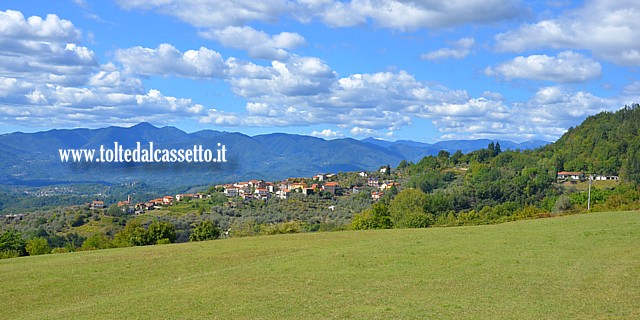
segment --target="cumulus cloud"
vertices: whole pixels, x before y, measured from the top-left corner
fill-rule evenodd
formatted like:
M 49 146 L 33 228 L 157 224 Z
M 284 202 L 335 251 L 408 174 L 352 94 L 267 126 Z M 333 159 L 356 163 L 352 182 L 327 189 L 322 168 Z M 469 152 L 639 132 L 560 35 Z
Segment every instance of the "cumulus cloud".
M 175 76 L 189 78 L 205 78 L 222 77 L 225 71 L 226 66 L 221 56 L 218 52 L 202 47 L 198 50 L 189 50 L 183 53 L 178 50 L 173 46 L 165 43 L 160 45 L 155 49 L 140 47 L 140 46 L 127 49 L 121 49 L 116 51 L 115 56 L 117 61 L 124 65 L 127 70 L 131 72 L 143 75 L 152 75 Z
M 355 127 L 350 130 L 350 133 L 355 136 L 376 136 L 377 134 L 377 132 L 375 130 L 368 128 Z
M 531 55 L 526 57 L 520 56 L 509 61 L 494 67 L 489 67 L 485 69 L 485 75 L 499 77 L 509 80 L 517 78 L 557 82 L 560 83 L 577 83 L 586 82 L 595 79 L 600 78 L 602 74 L 601 65 L 597 62 L 578 53 L 571 51 L 565 51 L 558 54 L 556 58 L 545 55 Z
M 526 102 L 508 102 L 499 93 L 487 92 L 475 97 L 464 90 L 458 90 L 417 79 L 407 71 L 377 72 L 340 75 L 321 59 L 290 54 L 287 59 L 267 63 L 263 65 L 231 57 L 224 59 L 218 52 L 204 47 L 196 50 L 181 51 L 170 44 L 162 44 L 155 48 L 135 47 L 116 51 L 114 63 L 99 64 L 92 50 L 79 44 L 81 33 L 74 28 L 66 33 L 76 36 L 54 36 L 57 32 L 30 30 L 32 34 L 47 34 L 45 41 L 35 37 L 15 38 L 21 32 L 4 26 L 0 34 L 0 51 L 4 57 L 14 57 L 0 60 L 0 123 L 23 124 L 27 126 L 103 126 L 107 124 L 130 124 L 147 120 L 159 124 L 190 119 L 217 126 L 237 127 L 248 126 L 321 126 L 329 129 L 312 132 L 317 136 L 384 136 L 410 125 L 417 118 L 430 120 L 445 137 L 473 138 L 488 137 L 543 138 L 551 140 L 588 115 L 609 108 L 615 108 L 638 96 L 638 83 L 629 84 L 620 98 L 603 98 L 581 91 L 575 92 L 563 86 L 544 87 Z M 198 79 L 220 78 L 228 82 L 234 94 L 246 102 L 235 110 L 231 106 L 222 110 L 210 109 L 189 99 L 168 96 L 157 90 L 144 87 L 140 77 L 152 75 Z M 493 75 L 504 77 L 524 77 L 504 66 L 520 66 L 536 77 L 553 77 L 547 73 L 534 71 L 536 63 L 547 69 L 557 68 L 554 73 L 577 73 L 576 79 L 593 79 L 593 60 L 568 50 L 554 57 L 538 56 L 521 57 L 490 69 Z M 271 46 L 288 50 L 302 43 L 291 35 L 269 36 L 251 29 L 272 42 Z M 28 19 L 15 24 L 28 29 Z M 34 23 L 44 28 L 44 23 Z
M 3 58 L 0 62 L 0 123 L 38 127 L 63 126 L 102 126 L 106 124 L 131 124 L 143 121 L 167 123 L 169 119 L 192 117 L 204 113 L 204 107 L 189 100 L 167 96 L 156 90 L 146 90 L 139 79 L 111 63 L 101 65 L 92 50 L 79 44 L 81 33 L 70 22 L 49 14 L 45 19 L 36 16 L 25 18 L 20 12 L 10 11 L 0 11 L 0 54 Z M 191 60 L 198 61 L 198 55 L 194 54 L 191 58 L 185 53 L 185 64 Z M 193 72 L 201 72 L 202 67 Z
M 230 26 L 223 29 L 212 30 L 204 32 L 200 32 L 201 36 L 219 41 L 224 46 L 247 51 L 250 57 L 258 59 L 277 60 L 286 60 L 289 56 L 288 50 L 294 49 L 305 44 L 305 38 L 296 33 L 284 32 L 271 36 L 262 31 L 258 31 L 248 26 L 237 27 L 235 26 Z
M 286 62 L 273 61 L 270 67 L 263 67 L 255 65 L 239 64 L 234 61 L 229 64 L 231 77 L 230 81 L 233 91 L 240 96 L 249 99 L 260 97 L 277 99 L 287 97 L 313 96 L 328 91 L 334 81 L 336 74 L 331 68 L 318 58 L 310 57 L 296 57 L 291 58 Z M 237 66 L 245 70 L 248 68 L 252 72 L 246 73 L 238 72 L 235 68 Z
M 305 23 L 319 21 L 330 27 L 352 27 L 372 22 L 375 26 L 403 31 L 410 31 L 423 28 L 430 29 L 446 28 L 468 24 L 481 24 L 512 19 L 528 12 L 521 0 L 463 0 L 452 2 L 390 0 L 392 1 L 362 0 L 341 1 L 335 0 L 269 0 L 265 1 L 199 0 L 118 0 L 119 7 L 130 10 L 149 10 L 174 17 L 201 30 L 198 34 L 203 37 L 216 40 L 225 46 L 246 51 L 253 58 L 283 61 L 289 57 L 292 50 L 299 47 L 305 43 L 305 39 L 299 34 L 291 32 L 283 32 L 271 35 L 248 26 L 257 23 L 274 23 L 282 19 L 292 19 Z M 445 57 L 451 57 L 459 59 L 469 53 L 468 43 L 459 43 L 459 48 L 445 49 L 432 53 L 434 59 Z M 432 57 L 427 54 L 426 59 Z
M 425 60 L 439 60 L 451 58 L 456 59 L 463 59 L 471 52 L 471 48 L 474 46 L 475 42 L 474 38 L 464 38 L 452 43 L 452 48 L 442 48 L 422 55 L 421 58 Z
M 67 20 L 61 19 L 55 14 L 48 14 L 44 20 L 38 16 L 33 16 L 26 19 L 20 11 L 9 10 L 5 11 L 0 11 L 0 33 L 4 38 L 15 39 L 20 39 L 24 41 L 45 41 L 68 42 L 76 42 L 80 40 L 81 36 L 81 32 L 75 28 L 71 22 Z
M 324 129 L 321 131 L 314 131 L 309 135 L 313 136 L 326 139 L 331 139 L 340 138 L 344 137 L 344 134 L 340 131 L 334 131 L 330 129 Z
M 585 2 L 583 6 L 575 10 L 567 12 L 554 19 L 547 19 L 531 24 L 525 24 L 517 29 L 496 35 L 496 47 L 499 51 L 520 52 L 537 48 L 578 49 L 589 50 L 596 57 L 622 65 L 636 66 L 640 65 L 640 20 L 636 19 L 640 12 L 640 3 L 631 0 L 621 1 L 595 0 Z

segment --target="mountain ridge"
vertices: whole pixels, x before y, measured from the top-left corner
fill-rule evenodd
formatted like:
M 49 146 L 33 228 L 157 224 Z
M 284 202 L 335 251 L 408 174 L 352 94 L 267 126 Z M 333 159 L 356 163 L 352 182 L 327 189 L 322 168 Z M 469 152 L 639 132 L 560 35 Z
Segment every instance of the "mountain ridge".
M 432 144 L 403 140 L 392 142 L 370 138 L 360 140 L 345 138 L 328 140 L 312 136 L 282 133 L 273 133 L 250 136 L 237 132 L 216 131 L 207 129 L 189 133 L 172 126 L 157 127 L 145 121 L 130 127 L 111 126 L 97 129 L 56 129 L 31 133 L 16 132 L 0 135 L 0 184 L 28 183 L 32 181 L 101 181 L 118 182 L 134 180 L 150 181 L 160 184 L 211 184 L 251 178 L 265 179 L 280 179 L 292 176 L 309 176 L 323 172 L 371 170 L 387 164 L 395 166 L 402 160 L 419 161 L 422 157 L 436 154 L 441 150 L 453 152 L 458 149 L 467 152 L 486 147 L 491 140 L 473 140 L 443 141 Z M 153 142 L 156 147 L 170 149 L 187 149 L 195 145 L 201 145 L 215 151 L 218 143 L 224 144 L 228 151 L 229 163 L 174 164 L 114 163 L 61 163 L 58 149 L 97 149 L 101 146 L 111 148 L 116 140 L 124 148 L 134 148 L 137 141 L 146 144 Z M 527 149 L 540 146 L 540 143 L 531 142 Z M 509 146 L 519 145 L 512 142 L 497 140 Z

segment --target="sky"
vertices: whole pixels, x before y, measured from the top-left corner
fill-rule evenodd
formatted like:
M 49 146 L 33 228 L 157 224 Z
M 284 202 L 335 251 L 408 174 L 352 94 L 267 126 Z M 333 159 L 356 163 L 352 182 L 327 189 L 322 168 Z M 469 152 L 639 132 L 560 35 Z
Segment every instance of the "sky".
M 455 139 L 557 140 L 569 127 L 578 125 L 588 116 L 640 102 L 640 2 L 633 0 L 560 1 L 472 0 L 379 1 L 375 0 L 239 0 L 117 0 L 113 1 L 69 0 L 50 1 L 4 0 L 0 4 L 0 133 L 40 131 L 54 129 L 130 126 L 145 121 L 157 126 L 174 126 L 187 132 L 207 129 L 256 135 L 277 132 L 310 135 L 328 139 L 351 137 L 430 142 Z

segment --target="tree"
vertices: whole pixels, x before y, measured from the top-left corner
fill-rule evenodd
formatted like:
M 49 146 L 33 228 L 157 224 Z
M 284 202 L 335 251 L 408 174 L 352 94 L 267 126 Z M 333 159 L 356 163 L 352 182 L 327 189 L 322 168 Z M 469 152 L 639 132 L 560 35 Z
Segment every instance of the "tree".
M 496 142 L 495 146 L 494 147 L 494 156 L 496 156 L 500 154 L 502 152 L 501 147 L 499 142 Z
M 112 216 L 120 217 L 125 216 L 125 211 L 121 208 L 116 205 L 118 204 L 113 204 L 109 206 L 107 210 L 107 215 Z
M 458 149 L 450 158 L 454 165 L 456 165 L 460 162 L 464 155 L 460 149 Z
M 124 229 L 116 234 L 114 238 L 114 244 L 119 247 L 136 246 L 140 246 L 152 244 L 146 231 L 139 221 L 130 221 L 124 228 Z
M 96 234 L 92 236 L 91 236 L 84 241 L 81 247 L 81 250 L 85 251 L 90 250 L 95 250 L 102 249 L 111 248 L 113 245 L 110 239 L 105 235 L 100 234 Z
M 404 169 L 409 166 L 409 163 L 407 161 L 403 159 L 398 165 L 397 167 L 397 171 L 398 169 L 399 171 Z
M 176 239 L 176 235 L 175 228 L 173 224 L 169 222 L 156 220 L 150 224 L 147 231 L 149 239 L 151 243 L 156 244 L 159 242 L 165 242 L 174 243 Z M 164 241 L 160 240 L 167 239 Z
M 38 255 L 47 254 L 51 252 L 51 249 L 46 239 L 42 237 L 37 237 L 35 238 L 29 239 L 26 243 L 25 248 L 28 254 L 33 256 L 34 255 Z
M 625 165 L 627 180 L 636 185 L 640 184 L 640 142 L 637 142 L 629 146 L 627 154 L 627 157 Z
M 22 236 L 22 234 L 15 230 L 11 229 L 11 230 L 6 231 L 0 235 L 0 258 L 7 257 L 12 257 L 23 256 L 27 254 L 26 247 L 26 243 Z
M 570 198 L 564 195 L 561 195 L 556 201 L 554 205 L 553 212 L 555 213 L 559 213 L 563 211 L 567 210 L 571 208 L 571 203 Z
M 427 227 L 433 223 L 433 216 L 425 211 L 425 208 L 427 204 L 427 195 L 423 192 L 417 189 L 405 189 L 399 193 L 391 202 L 389 206 L 390 217 L 394 227 L 399 228 L 414 228 Z
M 194 228 L 193 233 L 189 236 L 190 241 L 199 241 L 212 240 L 216 239 L 220 237 L 220 231 L 214 224 L 211 220 L 204 220 Z
M 360 213 L 354 215 L 352 219 L 351 228 L 355 230 L 376 229 L 388 229 L 392 227 L 391 221 L 388 208 L 385 204 L 381 203 L 375 203 L 371 209 L 366 209 Z
M 440 150 L 438 153 L 437 158 L 441 166 L 442 167 L 446 167 L 444 166 L 448 163 L 450 156 L 450 152 L 449 152 L 445 150 Z

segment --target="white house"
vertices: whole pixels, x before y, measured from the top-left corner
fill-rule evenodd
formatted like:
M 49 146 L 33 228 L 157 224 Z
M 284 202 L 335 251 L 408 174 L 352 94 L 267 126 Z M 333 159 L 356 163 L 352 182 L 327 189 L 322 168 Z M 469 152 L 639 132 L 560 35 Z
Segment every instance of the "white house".
M 227 197 L 235 197 L 239 196 L 239 188 L 235 187 L 226 187 L 224 191 L 224 192 Z
M 278 198 L 286 200 L 290 195 L 290 190 L 286 189 L 283 189 L 276 191 L 276 195 Z
M 256 190 L 255 188 L 255 193 L 256 197 L 262 199 L 266 199 L 269 197 L 269 193 L 267 189 L 268 188 L 257 188 Z
M 612 180 L 616 181 L 620 179 L 619 178 L 618 176 L 610 176 L 596 175 L 594 179 L 594 180 L 601 181 Z
M 573 172 L 561 171 L 557 173 L 557 179 L 562 180 L 572 178 L 570 179 L 577 180 L 583 180 L 586 178 L 585 177 L 584 173 L 580 172 Z

